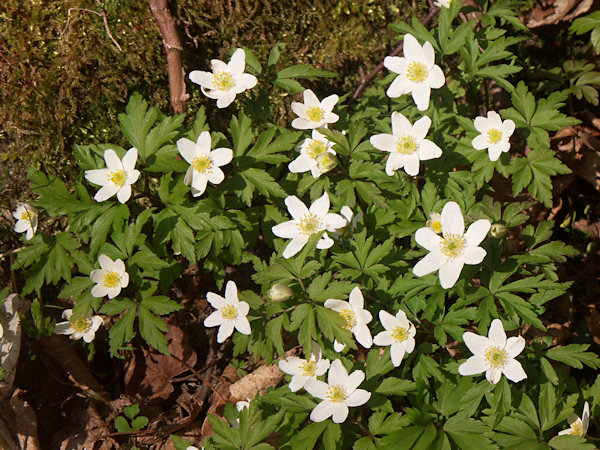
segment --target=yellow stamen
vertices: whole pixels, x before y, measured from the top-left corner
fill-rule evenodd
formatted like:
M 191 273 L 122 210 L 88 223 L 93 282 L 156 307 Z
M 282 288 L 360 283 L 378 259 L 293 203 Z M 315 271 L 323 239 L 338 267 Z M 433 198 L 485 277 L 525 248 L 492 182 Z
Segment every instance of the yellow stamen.
M 447 234 L 442 239 L 440 244 L 442 253 L 449 258 L 454 258 L 462 254 L 465 242 L 462 236 L 455 234 Z
M 409 64 L 406 75 L 409 81 L 416 83 L 420 83 L 427 79 L 428 75 L 428 71 L 426 66 L 420 62 L 414 61 Z
M 342 385 L 334 385 L 329 387 L 328 398 L 330 401 L 335 402 L 342 402 L 346 400 L 347 396 L 345 389 Z
M 320 231 L 324 229 L 324 227 L 319 217 L 312 214 L 308 214 L 310 215 L 303 217 L 298 224 L 302 234 L 307 235 L 311 235 Z
M 408 135 L 404 135 L 397 140 L 396 145 L 396 152 L 403 154 L 410 154 L 414 153 L 417 149 L 418 145 L 414 137 Z
M 354 325 L 356 321 L 356 317 L 352 309 L 350 308 L 346 308 L 340 312 L 339 313 L 340 317 L 343 319 L 344 323 L 343 328 L 347 330 L 351 330 Z
M 210 158 L 203 156 L 197 156 L 192 162 L 192 166 L 196 172 L 200 173 L 201 174 L 206 173 L 211 168 L 212 164 L 212 162 Z
M 311 377 L 315 375 L 317 369 L 317 365 L 315 361 L 306 361 L 302 366 L 302 375 L 304 376 Z
M 335 167 L 337 163 L 337 161 L 334 155 L 328 152 L 320 155 L 316 158 L 317 167 L 324 172 L 328 171 Z
M 583 425 L 582 421 L 579 417 L 576 421 L 571 424 L 571 429 L 568 434 L 573 435 L 580 436 L 584 436 Z
M 496 129 L 491 129 L 487 131 L 488 139 L 488 141 L 493 144 L 497 144 L 501 140 L 502 136 L 502 132 L 500 130 Z
M 213 84 L 216 89 L 223 91 L 228 91 L 235 86 L 235 82 L 232 77 L 231 73 L 223 71 L 224 72 L 218 72 L 214 73 L 213 78 Z
M 92 323 L 92 319 L 90 318 L 85 317 L 81 317 L 70 321 L 71 325 L 71 327 L 75 332 L 82 333 L 86 333 L 91 327 Z
M 396 326 L 392 332 L 392 336 L 395 341 L 396 339 L 396 342 L 400 343 L 408 339 L 408 330 L 405 328 L 400 326 Z
M 322 108 L 318 107 L 308 107 L 306 112 L 308 119 L 312 121 L 317 122 L 323 119 L 324 116 L 324 112 Z
M 236 308 L 233 306 L 229 304 L 220 309 L 223 319 L 228 320 L 234 320 L 237 316 L 238 313 Z
M 307 153 L 312 159 L 316 159 L 319 155 L 327 151 L 327 146 L 324 142 L 316 140 L 310 140 L 310 141 L 307 146 Z
M 113 288 L 119 286 L 120 282 L 120 277 L 118 273 L 114 272 L 107 272 L 104 276 L 102 284 L 106 287 L 109 288 Z
M 127 176 L 124 170 L 117 170 L 112 172 L 111 172 L 109 176 L 108 175 L 108 180 L 114 184 L 116 186 L 122 186 L 126 183 Z
M 431 224 L 431 228 L 437 233 L 441 233 L 442 228 L 441 227 L 441 221 L 436 221 Z
M 508 360 L 508 354 L 503 350 L 495 346 L 491 346 L 486 350 L 485 355 L 485 360 L 494 368 L 500 368 L 504 367 Z

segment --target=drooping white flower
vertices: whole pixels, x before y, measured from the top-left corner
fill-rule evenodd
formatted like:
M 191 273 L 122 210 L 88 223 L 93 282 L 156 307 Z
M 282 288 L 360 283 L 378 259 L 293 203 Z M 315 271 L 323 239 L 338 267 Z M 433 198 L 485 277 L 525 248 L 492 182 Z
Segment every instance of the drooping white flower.
M 435 65 L 435 53 L 432 45 L 427 41 L 422 47 L 415 37 L 410 34 L 406 34 L 404 38 L 403 57 L 391 56 L 387 56 L 384 60 L 384 66 L 398 75 L 391 84 L 386 92 L 389 97 L 395 98 L 405 94 L 411 93 L 419 111 L 423 111 L 427 109 L 429 105 L 431 88 L 436 89 L 443 87 L 445 81 L 445 77 L 439 66 Z
M 367 324 L 372 320 L 372 316 L 370 312 L 364 309 L 364 298 L 358 286 L 351 291 L 349 297 L 349 301 L 345 301 L 334 299 L 327 299 L 324 304 L 325 307 L 337 312 L 344 321 L 343 328 L 354 334 L 357 341 L 365 348 L 370 348 L 373 342 L 371 334 Z M 334 346 L 335 351 L 340 352 L 345 348 L 345 344 L 341 344 L 335 339 Z
M 440 1 L 435 1 L 433 2 L 434 6 L 440 7 L 450 8 L 452 1 L 453 0 L 438 0 Z
M 386 173 L 392 177 L 397 169 L 403 168 L 407 174 L 414 176 L 418 174 L 419 170 L 419 161 L 439 158 L 442 154 L 442 150 L 433 142 L 425 138 L 431 125 L 431 119 L 425 116 L 418 120 L 413 125 L 405 116 L 398 112 L 393 112 L 391 117 L 392 125 L 392 134 L 381 134 L 375 135 L 370 138 L 370 143 L 376 148 L 383 151 L 390 152 L 386 165 Z
M 107 168 L 103 169 L 95 169 L 85 171 L 85 178 L 92 183 L 103 187 L 93 196 L 96 201 L 101 202 L 106 200 L 116 194 L 119 202 L 123 203 L 127 202 L 131 195 L 131 185 L 136 182 L 140 175 L 140 172 L 135 167 L 137 161 L 138 153 L 137 149 L 132 147 L 125 155 L 121 161 L 114 150 L 110 149 L 105 150 L 104 154 L 104 158 Z
M 238 300 L 238 291 L 235 282 L 230 280 L 226 285 L 224 298 L 217 294 L 210 292 L 207 293 L 207 299 L 212 306 L 217 310 L 210 314 L 204 321 L 204 326 L 209 327 L 219 326 L 217 338 L 217 343 L 222 343 L 232 334 L 235 329 L 241 333 L 247 335 L 251 334 L 251 328 L 247 316 L 249 309 L 248 302 Z
M 568 420 L 570 427 L 566 429 L 559 432 L 558 435 L 574 435 L 584 437 L 587 431 L 589 424 L 590 414 L 589 405 L 587 401 L 586 401 L 583 408 L 582 417 L 580 417 L 575 414 L 569 416 Z
M 371 393 L 363 389 L 357 389 L 359 385 L 363 382 L 365 375 L 363 371 L 359 370 L 353 371 L 350 376 L 340 360 L 336 359 L 331 365 L 328 374 L 328 383 L 318 380 L 311 380 L 306 383 L 305 388 L 312 396 L 324 400 L 315 407 L 311 413 L 310 418 L 313 422 L 321 422 L 331 416 L 334 423 L 341 423 L 345 421 L 349 412 L 349 407 L 356 407 L 364 404 L 371 398 Z
M 241 412 L 244 408 L 249 410 L 250 408 L 251 399 L 247 397 L 247 400 L 242 400 L 238 401 L 235 405 L 238 412 Z M 232 425 L 233 428 L 239 428 L 240 422 L 239 418 L 236 418 Z
M 316 130 L 312 130 L 312 138 L 303 139 L 295 148 L 301 153 L 294 161 L 290 162 L 288 167 L 291 173 L 302 173 L 310 170 L 313 177 L 316 178 L 330 170 L 336 165 L 335 158 L 336 152 L 332 149 L 333 143 Z
M 458 373 L 464 376 L 475 375 L 485 371 L 487 380 L 493 384 L 497 384 L 503 373 L 510 381 L 519 382 L 527 377 L 520 363 L 514 359 L 524 349 L 525 341 L 522 336 L 512 337 L 507 339 L 501 319 L 494 319 L 490 326 L 487 337 L 466 331 L 463 335 L 463 340 L 473 355 L 464 363 L 459 366 Z
M 326 359 L 322 359 L 322 354 L 320 346 L 314 341 L 311 354 L 308 360 L 292 356 L 286 358 L 286 360 L 280 360 L 278 364 L 279 369 L 283 372 L 293 376 L 289 384 L 289 388 L 293 393 L 304 387 L 309 380 L 315 380 L 320 376 L 326 373 L 330 366 L 330 361 Z
M 359 221 L 362 220 L 363 215 L 361 211 L 358 214 L 354 215 L 353 211 L 346 205 L 340 209 L 340 214 L 346 221 L 346 226 L 342 227 L 331 233 L 331 235 L 334 239 L 338 239 L 343 236 L 347 237 L 353 233 L 357 226 Z
M 80 317 L 72 320 L 73 309 L 67 309 L 62 312 L 62 317 L 68 321 L 57 323 L 55 326 L 54 333 L 58 334 L 69 335 L 71 340 L 77 340 L 82 338 L 87 344 L 94 340 L 96 332 L 103 323 L 102 317 L 95 315 Z
M 99 258 L 100 269 L 93 270 L 90 274 L 90 278 L 97 284 L 92 288 L 91 293 L 93 297 L 103 297 L 107 294 L 109 299 L 116 297 L 122 289 L 127 287 L 129 282 L 129 275 L 126 271 L 124 263 L 121 259 L 113 260 L 109 257 L 105 255 L 100 255 Z
M 458 204 L 451 201 L 446 203 L 441 214 L 441 236 L 437 234 L 428 227 L 419 228 L 415 234 L 415 240 L 421 246 L 431 252 L 415 265 L 413 272 L 416 276 L 420 277 L 439 270 L 439 275 L 441 286 L 446 289 L 451 288 L 456 282 L 465 264 L 473 265 L 481 263 L 487 253 L 479 245 L 489 231 L 491 224 L 488 219 L 481 219 L 471 224 L 465 234 L 464 227 L 464 219 Z
M 429 216 L 429 218 L 426 223 L 426 226 L 436 233 L 436 234 L 440 234 L 442 232 L 441 221 L 441 214 L 436 212 L 431 212 Z
M 225 108 L 231 104 L 234 100 L 236 95 L 254 87 L 257 83 L 257 78 L 250 74 L 244 73 L 245 67 L 245 51 L 239 47 L 232 56 L 229 63 L 227 64 L 220 60 L 216 59 L 211 60 L 211 65 L 212 73 L 198 70 L 192 71 L 189 75 L 190 80 L 195 83 L 200 85 L 203 93 L 208 97 L 212 99 L 217 99 L 217 108 Z
M 182 138 L 177 141 L 177 146 L 180 154 L 190 165 L 186 172 L 184 179 L 184 183 L 191 186 L 192 195 L 195 197 L 202 195 L 205 191 L 208 182 L 215 184 L 219 184 L 224 180 L 225 176 L 220 167 L 225 165 L 232 161 L 233 157 L 233 151 L 228 148 L 218 148 L 211 151 L 211 137 L 209 131 L 204 131 L 199 136 L 196 143 L 186 138 Z
M 406 314 L 401 310 L 394 316 L 383 310 L 379 310 L 379 317 L 385 331 L 378 333 L 374 338 L 374 343 L 379 346 L 391 346 L 390 351 L 392 362 L 395 367 L 399 366 L 405 353 L 411 353 L 415 346 L 415 341 L 414 337 L 416 333 L 415 327 L 407 318 Z
M 298 129 L 315 129 L 324 127 L 328 124 L 338 122 L 339 116 L 332 111 L 340 97 L 334 94 L 329 96 L 320 101 L 311 89 L 306 89 L 303 93 L 304 103 L 294 102 L 291 103 L 291 109 L 298 117 L 291 122 L 292 127 Z
M 489 111 L 486 117 L 480 116 L 475 119 L 474 126 L 481 134 L 476 137 L 472 140 L 472 144 L 475 149 L 480 150 L 487 148 L 489 157 L 491 161 L 496 161 L 503 152 L 508 152 L 510 145 L 509 139 L 515 129 L 515 123 L 510 119 L 502 121 L 501 115 L 493 111 Z
M 14 231 L 20 233 L 26 233 L 25 238 L 28 240 L 32 239 L 37 229 L 38 221 L 38 214 L 35 208 L 27 203 L 18 202 L 16 210 L 13 212 L 13 216 L 17 221 L 14 227 Z
M 2 339 L 3 338 L 3 334 L 4 330 L 2 325 L 0 323 L 0 339 Z
M 333 213 L 329 213 L 330 202 L 328 193 L 324 191 L 324 194 L 312 204 L 309 208 L 300 200 L 295 196 L 289 196 L 285 199 L 285 203 L 292 218 L 292 220 L 273 226 L 272 231 L 274 235 L 291 240 L 283 252 L 283 257 L 287 259 L 298 253 L 308 241 L 312 234 L 319 233 L 326 230 L 332 232 L 339 228 L 345 227 L 346 221 L 342 216 Z M 331 247 L 334 242 L 325 231 L 317 244 L 317 248 L 322 249 L 327 249 Z

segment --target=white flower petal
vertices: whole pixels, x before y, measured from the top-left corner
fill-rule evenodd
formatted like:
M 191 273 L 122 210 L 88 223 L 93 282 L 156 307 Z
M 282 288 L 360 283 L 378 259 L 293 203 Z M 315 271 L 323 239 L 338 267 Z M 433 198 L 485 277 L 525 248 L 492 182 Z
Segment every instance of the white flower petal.
M 394 56 L 386 56 L 384 59 L 384 67 L 393 72 L 399 74 L 404 73 L 406 69 L 406 58 L 402 57 Z
M 239 317 L 241 316 L 238 316 L 235 321 L 234 325 L 236 330 L 242 334 L 246 335 L 250 335 L 251 333 L 251 327 L 248 320 L 245 316 Z
M 481 243 L 486 236 L 490 229 L 491 225 L 490 221 L 486 219 L 480 219 L 470 225 L 467 231 L 464 236 L 467 245 L 472 247 L 477 246 Z
M 380 310 L 379 313 L 379 317 L 380 321 L 385 329 L 388 330 L 393 330 L 397 325 L 398 327 L 398 322 L 396 317 L 384 310 Z
M 429 72 L 427 83 L 428 82 L 431 88 L 436 89 L 441 88 L 445 83 L 445 77 L 443 72 L 439 66 L 435 65 Z
M 214 165 L 220 167 L 227 164 L 231 162 L 233 158 L 233 150 L 228 148 L 218 148 L 210 152 L 210 158 Z
M 300 375 L 294 375 L 288 386 L 291 391 L 291 392 L 295 392 L 303 388 L 305 385 L 308 379 L 307 377 Z
M 108 169 L 112 170 L 110 171 L 117 170 L 122 170 L 123 168 L 121 160 L 118 156 L 115 151 L 111 149 L 107 149 L 104 153 L 104 158 Z
M 396 367 L 400 366 L 400 365 L 405 353 L 405 350 L 404 345 L 395 343 L 391 345 L 390 351 L 392 363 Z
M 330 206 L 330 200 L 327 192 L 324 192 L 323 195 L 314 202 L 309 209 L 309 212 L 317 216 L 321 217 L 325 215 L 328 211 Z
M 94 169 L 85 171 L 85 178 L 92 183 L 98 185 L 102 186 L 108 183 L 108 178 L 111 171 L 108 169 Z M 20 219 L 20 214 L 19 217 L 15 217 Z
M 316 161 L 310 157 L 306 155 L 299 155 L 296 159 L 289 163 L 288 168 L 290 172 L 295 173 L 301 173 L 306 172 L 316 167 Z
M 427 275 L 436 271 L 448 260 L 439 250 L 431 252 L 427 255 L 413 267 L 413 272 L 415 276 L 420 277 Z
M 466 247 L 463 252 L 462 258 L 465 264 L 474 265 L 480 264 L 486 256 L 487 252 L 483 248 L 479 247 Z
M 439 158 L 443 153 L 440 147 L 436 145 L 436 144 L 429 140 L 425 139 L 419 144 L 418 153 L 419 157 L 421 161 Z
M 349 411 L 348 407 L 346 403 L 340 402 L 332 403 L 333 409 L 332 421 L 335 423 L 343 423 L 346 419 L 348 415 Z
M 386 95 L 391 98 L 396 98 L 403 95 L 410 93 L 411 89 L 407 79 L 404 75 L 400 75 L 395 78 L 386 91 Z
M 308 242 L 309 236 L 299 236 L 301 237 L 296 237 L 292 239 L 285 249 L 282 255 L 285 259 L 287 259 L 297 254 L 304 246 Z
M 333 239 L 330 238 L 327 234 L 328 233 L 324 233 L 317 243 L 316 248 L 319 249 L 328 249 L 332 247 L 334 243 Z
M 388 346 L 394 344 L 395 341 L 390 331 L 384 331 L 379 333 L 373 338 L 373 340 L 374 344 L 378 346 Z
M 219 184 L 224 180 L 225 176 L 223 172 L 220 168 L 216 167 L 213 167 L 206 175 L 206 180 L 212 184 Z
M 227 66 L 230 72 L 234 75 L 240 75 L 244 72 L 245 68 L 245 54 L 244 49 L 238 48 L 231 57 L 230 61 Z
M 217 107 L 221 109 L 224 108 L 228 107 L 235 99 L 236 94 L 232 91 L 228 91 L 220 96 L 217 100 Z
M 510 359 L 503 368 L 502 371 L 508 380 L 515 382 L 523 381 L 522 380 L 527 378 L 527 375 L 523 369 L 520 363 L 514 359 Z
M 345 403 L 350 407 L 355 407 L 360 406 L 366 403 L 371 397 L 371 393 L 363 389 L 358 389 L 351 394 L 350 394 Z
M 224 342 L 227 338 L 231 336 L 234 330 L 234 324 L 232 321 L 226 320 L 221 323 L 221 324 L 218 331 L 217 338 L 217 342 L 220 343 Z
M 370 137 L 370 142 L 372 146 L 379 150 L 391 152 L 395 150 L 396 139 L 393 135 L 389 134 L 378 134 Z
M 392 113 L 391 117 L 392 129 L 393 134 L 395 137 L 399 137 L 405 134 L 413 135 L 413 126 L 407 118 L 402 114 L 396 111 Z
M 324 98 L 321 102 L 321 106 L 324 111 L 326 111 L 331 112 L 339 100 L 339 96 L 335 94 L 334 94 Z
M 462 260 L 457 258 L 451 261 L 449 261 L 440 267 L 439 272 L 439 277 L 441 286 L 445 289 L 448 289 L 454 286 L 459 277 L 462 270 L 464 264 Z
M 421 61 L 423 53 L 423 48 L 414 36 L 408 33 L 404 36 L 403 43 L 403 51 L 404 57 L 411 61 L 416 60 Z
M 412 90 L 412 96 L 419 111 L 425 111 L 429 105 L 431 89 L 429 85 L 425 83 L 419 83 L 414 86 Z
M 308 209 L 304 203 L 295 196 L 291 195 L 293 196 L 289 196 L 284 200 L 290 214 L 294 220 L 299 221 L 306 216 L 310 214 Z
M 525 340 L 521 335 L 516 337 L 511 337 L 507 339 L 505 348 L 504 349 L 507 353 L 510 358 L 514 358 L 522 352 L 525 346 Z
M 507 137 L 506 138 L 510 137 L 513 133 L 515 129 L 515 124 L 513 120 L 509 119 L 508 119 L 503 122 L 502 127 L 502 131 L 503 137 Z
M 348 373 L 340 360 L 337 359 L 331 363 L 330 369 L 328 373 L 328 385 L 334 385 L 339 384 L 346 385 L 348 378 Z
M 495 346 L 501 349 L 505 348 L 507 342 L 506 333 L 505 333 L 502 321 L 499 319 L 494 319 L 491 323 L 488 333 L 488 337 L 490 341 L 491 345 Z
M 203 323 L 205 327 L 210 327 L 219 326 L 224 321 L 222 317 L 221 312 L 218 310 L 213 312 L 207 317 L 206 318 Z
M 235 307 L 237 307 L 239 303 L 238 296 L 238 292 L 237 287 L 235 282 L 231 280 L 229 280 L 226 285 L 225 290 L 225 300 L 230 304 Z
M 352 307 L 354 311 L 361 310 L 364 308 L 364 298 L 360 289 L 357 285 L 352 290 L 349 295 L 349 303 Z
M 404 168 L 405 172 L 409 175 L 414 176 L 418 175 L 419 169 L 419 157 L 417 153 L 412 153 L 414 154 L 404 155 Z
M 304 387 L 306 391 L 314 397 L 321 399 L 326 399 L 329 391 L 329 385 L 323 381 L 317 380 L 308 380 Z
M 333 412 L 332 403 L 328 401 L 323 401 L 316 406 L 313 410 L 310 415 L 310 420 L 314 422 L 321 422 L 327 419 L 332 416 Z
M 451 201 L 446 203 L 441 212 L 441 221 L 442 231 L 444 235 L 453 234 L 461 236 L 464 234 L 464 219 L 460 207 L 456 202 Z
M 482 373 L 487 370 L 487 364 L 484 358 L 480 356 L 475 355 L 470 357 L 467 361 L 459 366 L 458 371 L 460 375 L 465 376 L 469 376 L 478 374 Z
M 491 344 L 488 338 L 471 332 L 465 332 L 463 335 L 463 339 L 465 344 L 474 355 L 478 356 L 483 357 L 486 351 L 490 346 Z
M 272 227 L 272 231 L 274 235 L 279 237 L 286 238 L 292 238 L 300 236 L 300 231 L 298 226 L 294 219 L 274 226 Z
M 358 325 L 360 326 L 355 326 L 354 330 L 354 334 L 357 340 L 362 346 L 366 348 L 370 348 L 373 342 L 371 334 L 369 329 L 367 325 Z
M 440 248 L 441 237 L 428 227 L 424 227 L 419 229 L 415 232 L 415 239 L 418 244 L 428 250 L 431 251 L 439 250 Z
M 420 143 L 426 137 L 428 132 L 431 125 L 431 119 L 427 116 L 423 116 L 415 122 L 412 126 L 412 134 L 416 141 Z
M 102 188 L 98 191 L 94 197 L 94 198 L 97 202 L 101 202 L 104 201 L 113 196 L 119 191 L 119 187 L 115 185 L 111 184 L 107 184 L 107 185 L 102 186 Z
M 486 371 L 486 378 L 489 382 L 493 384 L 497 384 L 501 377 L 502 373 L 503 372 L 499 369 L 495 368 L 491 368 Z
M 131 196 L 131 185 L 127 184 L 126 184 L 121 187 L 117 193 L 117 198 L 119 202 L 123 204 L 127 202 Z
M 138 153 L 137 149 L 135 147 L 131 147 L 126 153 L 122 160 L 123 170 L 127 172 L 133 171 L 135 167 L 137 161 Z
M 487 148 L 489 145 L 488 137 L 484 134 L 480 134 L 472 140 L 471 145 L 477 150 L 481 150 Z

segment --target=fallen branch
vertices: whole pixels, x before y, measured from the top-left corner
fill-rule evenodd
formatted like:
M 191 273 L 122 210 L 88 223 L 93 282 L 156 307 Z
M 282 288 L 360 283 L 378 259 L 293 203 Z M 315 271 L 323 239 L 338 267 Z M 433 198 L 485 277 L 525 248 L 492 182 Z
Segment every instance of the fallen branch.
M 182 66 L 182 59 L 181 54 L 183 50 L 182 44 L 178 34 L 175 21 L 168 8 L 168 0 L 149 0 L 150 8 L 154 17 L 158 24 L 162 36 L 167 58 L 168 72 L 170 92 L 170 101 L 175 113 L 180 114 L 185 111 L 185 103 L 190 96 L 186 93 L 185 77 L 185 73 Z
M 355 100 L 359 97 L 366 86 L 384 67 L 384 64 L 382 60 L 367 76 L 364 76 L 362 70 L 359 70 L 361 82 L 351 97 Z M 420 23 L 425 26 L 439 13 L 440 9 L 439 7 L 435 7 Z M 402 52 L 403 48 L 403 43 L 401 43 L 387 56 L 396 56 Z

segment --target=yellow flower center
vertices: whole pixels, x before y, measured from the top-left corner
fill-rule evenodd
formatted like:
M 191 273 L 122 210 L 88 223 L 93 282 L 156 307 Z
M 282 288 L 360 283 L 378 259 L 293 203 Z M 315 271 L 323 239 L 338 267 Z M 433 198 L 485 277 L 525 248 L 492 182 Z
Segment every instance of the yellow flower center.
M 29 225 L 31 228 L 31 222 L 33 217 L 33 213 L 27 210 L 25 210 L 21 215 L 20 220 L 22 220 L 30 224 Z
M 404 135 L 399 139 L 397 140 L 396 145 L 396 152 L 403 154 L 410 154 L 414 153 L 417 149 L 418 145 L 414 137 L 408 135 Z
M 465 242 L 462 236 L 455 234 L 447 234 L 442 238 L 441 243 L 441 250 L 444 255 L 449 258 L 454 258 L 462 254 Z
M 118 273 L 114 272 L 107 272 L 104 276 L 102 284 L 106 287 L 108 288 L 112 288 L 117 287 L 120 283 L 120 277 Z
M 400 326 L 396 326 L 392 332 L 392 336 L 396 341 L 396 342 L 400 343 L 404 341 L 408 338 L 408 330 L 405 328 Z
M 298 225 L 300 229 L 302 234 L 307 235 L 311 235 L 320 231 L 324 228 L 323 227 L 320 218 L 312 214 L 310 214 L 301 219 Z
M 317 365 L 315 361 L 306 361 L 302 366 L 302 375 L 304 376 L 311 377 L 315 375 L 317 369 Z
M 205 173 L 211 168 L 212 164 L 212 162 L 210 158 L 203 156 L 198 156 L 192 161 L 192 165 L 195 171 L 201 174 Z
M 416 83 L 420 83 L 427 79 L 428 75 L 428 71 L 426 66 L 420 62 L 414 61 L 409 64 L 406 75 L 409 81 Z
M 441 233 L 442 228 L 441 227 L 441 221 L 436 221 L 431 224 L 431 228 L 437 233 Z
M 352 309 L 350 308 L 346 308 L 340 312 L 339 311 L 339 315 L 343 320 L 344 321 L 343 328 L 347 330 L 351 330 L 354 325 L 356 321 L 356 317 Z
M 330 401 L 335 402 L 342 402 L 346 400 L 347 396 L 345 389 L 342 385 L 333 385 L 329 387 L 328 398 Z
M 87 317 L 81 317 L 70 321 L 71 327 L 75 332 L 82 333 L 86 333 L 91 327 L 92 323 L 92 319 Z
M 237 309 L 233 306 L 229 304 L 220 309 L 223 319 L 228 320 L 234 320 L 237 316 Z
M 487 131 L 488 139 L 488 141 L 493 144 L 497 144 L 501 140 L 502 136 L 502 132 L 500 130 L 496 129 L 491 129 Z
M 231 73 L 223 71 L 224 72 L 218 72 L 214 73 L 213 78 L 213 84 L 216 89 L 223 91 L 228 91 L 234 87 L 235 83 L 231 74 Z
M 317 122 L 323 119 L 324 113 L 323 109 L 319 107 L 308 107 L 306 113 L 308 119 L 312 121 Z
M 317 156 L 316 160 L 317 166 L 320 169 L 325 172 L 330 170 L 334 167 L 336 166 L 336 158 L 332 154 L 327 152 Z
M 126 174 L 124 170 L 118 170 L 111 172 L 109 176 L 108 177 L 109 181 L 111 182 L 116 186 L 123 186 L 125 183 L 127 178 Z
M 495 346 L 491 346 L 486 350 L 485 355 L 485 360 L 489 363 L 491 367 L 496 368 L 501 368 L 505 365 L 508 360 L 508 354 L 503 350 Z
M 307 146 L 307 153 L 312 159 L 316 159 L 319 155 L 327 151 L 327 146 L 324 142 L 316 140 L 311 140 Z
M 576 421 L 571 424 L 571 429 L 568 434 L 573 435 L 580 436 L 584 436 L 583 425 L 582 421 L 579 417 Z

